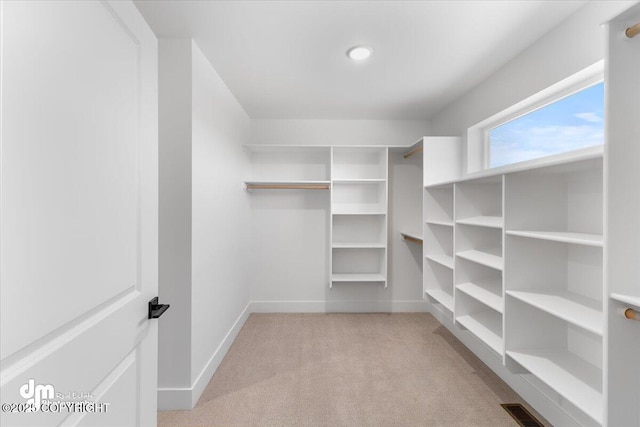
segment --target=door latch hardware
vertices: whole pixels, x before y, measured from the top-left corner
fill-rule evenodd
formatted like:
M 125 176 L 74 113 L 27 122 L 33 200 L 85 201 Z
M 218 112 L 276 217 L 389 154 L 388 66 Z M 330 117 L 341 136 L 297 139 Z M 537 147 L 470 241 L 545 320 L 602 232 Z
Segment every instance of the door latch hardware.
M 151 319 L 158 318 L 167 311 L 170 306 L 169 304 L 158 304 L 158 297 L 154 297 L 153 299 L 149 301 L 148 306 L 148 318 Z

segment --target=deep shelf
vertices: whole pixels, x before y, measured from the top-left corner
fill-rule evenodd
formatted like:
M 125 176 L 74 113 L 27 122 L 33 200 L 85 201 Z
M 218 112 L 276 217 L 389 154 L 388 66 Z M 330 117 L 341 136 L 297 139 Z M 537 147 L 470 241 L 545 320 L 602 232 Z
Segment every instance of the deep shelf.
M 501 293 L 501 286 L 502 285 L 487 281 L 477 281 L 477 283 L 470 282 L 457 285 L 456 288 L 458 291 L 462 292 L 480 302 L 499 313 L 503 313 L 503 299 Z M 499 295 L 487 288 L 493 288 L 494 291 L 500 291 L 500 295 Z
M 539 309 L 600 336 L 603 336 L 604 326 L 604 319 L 602 309 L 597 308 L 598 303 L 601 307 L 603 305 L 599 302 L 574 293 L 563 291 L 539 290 L 521 291 L 507 290 L 506 294 Z
M 434 289 L 424 291 L 428 296 L 443 306 L 448 310 L 453 313 L 454 307 L 454 301 L 452 296 L 442 290 Z
M 601 247 L 603 246 L 603 236 L 600 234 L 580 233 L 570 232 L 548 231 L 536 231 L 514 230 L 510 230 L 505 233 L 508 235 L 531 238 L 552 241 L 575 244 L 590 246 Z
M 602 378 L 602 370 L 570 352 L 562 349 L 523 349 L 521 350 L 507 351 L 507 355 L 519 364 L 596 421 L 602 424 L 603 420 L 603 398 L 601 390 Z
M 500 271 L 504 270 L 503 269 L 503 259 L 502 257 L 485 252 L 477 250 L 469 250 L 455 254 L 459 257 Z
M 426 255 L 427 259 L 437 263 L 450 269 L 454 269 L 454 261 L 453 257 L 447 255 L 441 254 L 434 254 L 430 255 Z
M 454 222 L 453 221 L 449 221 L 431 220 L 426 220 L 425 222 L 426 224 L 443 226 L 448 227 L 452 227 L 454 226 Z
M 456 322 L 463 326 L 471 332 L 483 342 L 496 352 L 501 355 L 503 354 L 503 340 L 501 335 L 502 327 L 502 316 L 492 311 L 483 311 L 467 315 L 456 317 Z
M 503 218 L 499 216 L 478 216 L 462 219 L 456 221 L 458 224 L 471 225 L 475 226 L 493 228 L 497 228 L 501 229 L 503 226 Z
M 372 273 L 333 273 L 332 276 L 332 282 L 385 282 L 386 278 L 382 274 Z

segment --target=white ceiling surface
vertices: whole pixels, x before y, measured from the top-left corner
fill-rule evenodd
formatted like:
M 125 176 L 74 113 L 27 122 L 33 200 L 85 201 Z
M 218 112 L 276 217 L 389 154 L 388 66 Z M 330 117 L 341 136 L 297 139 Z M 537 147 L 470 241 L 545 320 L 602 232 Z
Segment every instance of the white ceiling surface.
M 558 25 L 587 2 L 561 0 L 441 1 L 160 1 L 138 0 L 136 4 L 158 37 L 192 37 L 249 115 L 253 118 L 302 119 L 427 119 L 486 78 L 548 31 Z M 354 63 L 345 56 L 346 49 L 359 44 L 371 46 L 375 53 L 363 63 Z

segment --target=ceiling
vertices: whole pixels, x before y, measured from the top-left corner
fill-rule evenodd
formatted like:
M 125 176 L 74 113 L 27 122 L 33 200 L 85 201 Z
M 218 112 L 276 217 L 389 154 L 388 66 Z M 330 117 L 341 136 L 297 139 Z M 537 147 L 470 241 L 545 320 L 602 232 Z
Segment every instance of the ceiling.
M 470 1 L 160 1 L 139 0 L 134 2 L 158 37 L 192 37 L 249 115 L 253 118 L 310 119 L 427 119 L 486 78 L 586 3 L 586 1 L 534 1 L 528 0 Z M 363 63 L 354 63 L 345 54 L 348 48 L 361 44 L 371 46 L 375 53 Z

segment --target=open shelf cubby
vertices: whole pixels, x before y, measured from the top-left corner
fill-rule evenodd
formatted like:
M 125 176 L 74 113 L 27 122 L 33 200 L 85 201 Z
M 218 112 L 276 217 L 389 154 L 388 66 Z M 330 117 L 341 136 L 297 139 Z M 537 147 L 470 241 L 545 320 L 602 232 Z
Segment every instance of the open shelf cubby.
M 502 182 L 503 176 L 494 176 L 491 177 L 457 183 L 455 186 L 455 210 L 456 222 L 460 224 L 471 225 L 480 227 L 499 228 L 503 227 L 502 197 L 503 187 Z
M 470 297 L 475 299 L 498 313 L 503 313 L 504 307 L 503 293 L 502 274 L 498 271 L 494 269 L 459 257 L 456 261 L 456 292 L 465 294 Z
M 455 240 L 456 256 L 472 262 L 492 268 L 499 271 L 503 270 L 502 239 L 502 229 L 479 227 L 461 224 L 456 225 Z
M 386 248 L 344 248 L 334 247 L 332 250 L 332 282 L 386 282 Z
M 387 234 L 385 217 L 382 215 L 334 215 L 332 219 L 333 223 L 332 244 L 334 248 L 338 247 L 342 248 L 353 247 L 386 247 L 386 238 Z
M 425 222 L 429 224 L 433 224 L 453 226 L 454 222 L 454 205 L 453 184 L 452 184 L 442 186 L 426 188 L 424 194 L 424 210 Z
M 602 335 L 604 327 L 603 306 L 603 277 L 602 248 L 550 241 L 529 239 L 524 237 L 507 235 L 506 240 L 507 261 L 506 272 L 506 294 L 513 298 L 597 335 Z
M 603 423 L 603 383 L 602 366 L 603 356 L 602 337 L 547 313 L 507 295 L 506 311 L 509 321 L 505 323 L 507 365 L 513 370 L 519 371 L 518 366 L 532 374 L 598 423 Z
M 349 183 L 335 182 L 333 183 L 332 199 L 333 213 L 338 214 L 357 214 L 386 213 L 387 207 L 387 199 L 386 182 Z
M 507 233 L 535 239 L 551 240 L 593 246 L 603 246 L 603 174 L 602 157 L 510 174 L 506 176 L 505 195 L 507 216 L 506 227 Z
M 456 322 L 474 334 L 478 339 L 500 355 L 504 353 L 503 329 L 502 314 L 494 310 L 490 309 L 484 304 L 464 293 L 459 292 L 457 290 L 455 296 L 455 310 Z
M 253 183 L 315 183 L 330 184 L 330 147 L 290 146 L 251 145 L 244 147 L 251 157 L 251 166 L 250 177 L 245 181 Z
M 344 180 L 348 181 L 359 180 L 379 180 L 386 181 L 387 177 L 387 158 L 388 156 L 386 147 L 333 147 L 333 181 L 339 181 Z

